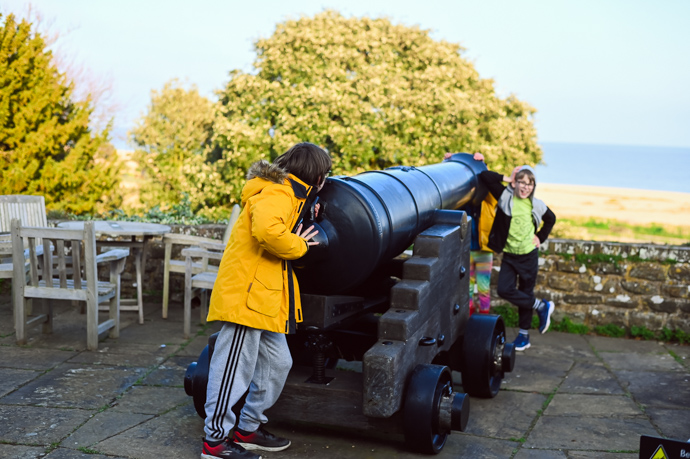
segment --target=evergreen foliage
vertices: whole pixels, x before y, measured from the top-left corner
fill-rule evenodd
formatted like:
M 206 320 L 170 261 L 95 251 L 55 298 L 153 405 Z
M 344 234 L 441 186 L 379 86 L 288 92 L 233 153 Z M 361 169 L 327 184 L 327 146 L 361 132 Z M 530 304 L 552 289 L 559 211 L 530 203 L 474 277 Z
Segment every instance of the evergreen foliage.
M 40 34 L 32 31 L 32 25 L 24 20 L 18 22 L 13 15 L 0 17 L 0 194 L 31 194 L 44 195 L 47 209 L 78 214 L 101 212 L 119 206 L 122 198 L 115 191 L 119 185 L 119 168 L 116 151 L 108 142 L 108 129 L 94 134 L 88 126 L 93 109 L 88 101 L 73 101 L 73 86 L 54 65 L 52 56 Z

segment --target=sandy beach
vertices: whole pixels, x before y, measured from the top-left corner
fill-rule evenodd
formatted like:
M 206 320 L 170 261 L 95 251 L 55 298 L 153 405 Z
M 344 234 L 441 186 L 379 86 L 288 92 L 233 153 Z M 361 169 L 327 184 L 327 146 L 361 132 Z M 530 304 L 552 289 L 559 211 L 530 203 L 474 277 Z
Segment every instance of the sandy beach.
M 690 227 L 690 193 L 659 191 L 654 191 L 620 188 L 538 183 L 536 195 L 541 199 L 561 218 L 591 218 L 616 220 L 637 225 L 648 225 L 652 223 L 667 225 Z

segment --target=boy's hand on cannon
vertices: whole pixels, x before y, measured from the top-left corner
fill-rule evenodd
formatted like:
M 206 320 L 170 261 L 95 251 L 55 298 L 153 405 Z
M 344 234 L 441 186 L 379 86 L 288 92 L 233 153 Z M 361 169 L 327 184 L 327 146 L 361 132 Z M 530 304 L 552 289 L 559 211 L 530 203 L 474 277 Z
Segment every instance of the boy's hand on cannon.
M 312 225 L 306 229 L 302 232 L 302 226 L 301 222 L 296 231 L 296 235 L 300 237 L 306 241 L 309 246 L 318 245 L 319 243 L 315 241 L 310 241 L 310 239 L 314 237 L 320 231 L 314 229 L 314 225 Z
M 485 159 L 482 153 L 477 152 L 476 154 L 475 152 L 473 159 L 477 161 L 484 161 Z

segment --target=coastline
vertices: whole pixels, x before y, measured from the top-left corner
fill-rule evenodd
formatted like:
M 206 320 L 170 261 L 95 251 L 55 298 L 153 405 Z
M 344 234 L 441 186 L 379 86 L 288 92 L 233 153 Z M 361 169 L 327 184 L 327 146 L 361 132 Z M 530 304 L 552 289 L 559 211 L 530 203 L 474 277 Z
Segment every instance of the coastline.
M 649 225 L 653 223 L 663 225 L 690 227 L 690 193 L 581 185 L 568 185 L 537 182 L 536 196 L 543 201 L 554 211 L 558 218 L 590 218 L 606 220 L 615 220 L 636 225 Z

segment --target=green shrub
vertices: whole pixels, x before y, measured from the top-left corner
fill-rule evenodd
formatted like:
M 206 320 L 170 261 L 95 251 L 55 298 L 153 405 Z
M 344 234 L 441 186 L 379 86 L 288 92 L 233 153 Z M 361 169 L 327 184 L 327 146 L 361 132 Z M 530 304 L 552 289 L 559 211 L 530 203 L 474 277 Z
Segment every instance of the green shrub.
M 553 330 L 563 332 L 582 335 L 590 333 L 589 327 L 584 324 L 578 324 L 571 321 L 568 317 L 564 317 L 559 323 L 554 323 Z
M 596 326 L 594 330 L 597 334 L 605 336 L 614 337 L 624 337 L 626 334 L 626 330 L 623 328 L 614 324 L 608 324 L 604 325 Z
M 503 319 L 506 327 L 518 327 L 518 313 L 516 308 L 506 304 L 505 305 L 497 306 L 491 308 L 491 313 L 500 315 Z
M 656 339 L 655 333 L 643 326 L 641 327 L 635 326 L 631 326 L 630 333 L 631 337 L 635 338 L 639 338 L 645 340 L 652 340 Z

